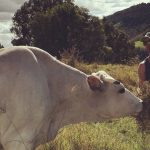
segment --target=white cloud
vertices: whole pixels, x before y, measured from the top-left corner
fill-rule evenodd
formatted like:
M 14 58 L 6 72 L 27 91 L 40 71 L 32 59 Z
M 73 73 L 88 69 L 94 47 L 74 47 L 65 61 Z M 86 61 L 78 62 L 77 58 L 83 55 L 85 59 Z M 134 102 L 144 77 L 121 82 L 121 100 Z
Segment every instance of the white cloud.
M 112 14 L 116 12 L 127 8 L 133 5 L 135 5 L 143 2 L 146 3 L 150 2 L 149 0 L 135 0 L 137 1 L 133 0 L 85 0 L 87 1 L 83 0 L 75 0 L 75 3 L 78 5 L 89 9 L 92 14 L 92 15 L 96 15 L 100 17 L 106 16 Z
M 0 22 L 5 21 L 9 21 L 7 20 L 11 21 L 11 19 L 14 14 L 12 13 L 4 12 L 0 12 Z
M 10 0 L 19 5 L 21 5 L 26 1 L 30 1 L 28 0 Z
M 0 34 L 0 43 L 5 47 L 9 47 L 13 44 L 11 44 L 11 39 L 12 41 L 13 35 L 10 33 L 6 33 L 8 34 L 4 33 L 5 34 L 1 33 Z
M 11 45 L 11 41 L 13 37 L 13 34 L 10 33 L 10 29 L 12 25 L 11 21 L 1 21 L 0 24 L 0 43 L 5 46 L 10 46 Z
M 11 21 L 3 21 L 1 22 L 0 23 L 0 33 L 10 33 L 10 30 L 8 29 L 10 29 L 12 25 Z
M 19 9 L 22 4 L 26 1 L 28 0 L 0 0 L 0 13 L 5 13 L 9 14 L 7 13 L 14 14 L 17 9 Z
M 19 9 L 22 4 L 26 1 L 28 0 L 0 0 L 0 43 L 6 47 L 11 45 L 11 41 L 13 37 L 13 34 L 10 33 L 10 29 L 12 25 L 12 23 L 11 19 L 17 9 Z

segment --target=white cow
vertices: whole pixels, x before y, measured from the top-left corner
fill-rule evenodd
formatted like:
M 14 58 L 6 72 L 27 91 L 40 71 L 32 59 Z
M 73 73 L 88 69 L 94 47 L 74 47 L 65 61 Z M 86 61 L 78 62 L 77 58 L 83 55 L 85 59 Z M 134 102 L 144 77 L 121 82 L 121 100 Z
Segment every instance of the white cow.
M 137 113 L 141 111 L 142 107 L 142 101 L 135 96 L 126 89 L 123 84 L 117 81 L 104 72 L 102 71 L 89 75 L 86 74 L 59 61 L 44 51 L 38 48 L 32 47 L 19 46 L 17 47 L 5 48 L 0 50 L 0 141 L 4 149 L 5 150 L 33 150 L 38 145 L 48 141 L 55 137 L 58 130 L 65 125 L 72 123 L 77 123 L 83 121 L 89 122 L 90 121 L 100 121 L 106 119 L 119 117 Z

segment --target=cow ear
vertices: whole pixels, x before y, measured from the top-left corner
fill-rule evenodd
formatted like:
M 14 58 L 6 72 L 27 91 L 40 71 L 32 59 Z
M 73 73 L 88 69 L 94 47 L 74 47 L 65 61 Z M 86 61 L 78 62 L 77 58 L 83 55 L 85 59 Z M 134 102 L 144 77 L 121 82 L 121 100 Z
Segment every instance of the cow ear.
M 103 81 L 101 81 L 98 77 L 93 75 L 89 75 L 87 78 L 87 83 L 88 81 L 89 87 L 93 90 L 101 90 L 103 85 Z

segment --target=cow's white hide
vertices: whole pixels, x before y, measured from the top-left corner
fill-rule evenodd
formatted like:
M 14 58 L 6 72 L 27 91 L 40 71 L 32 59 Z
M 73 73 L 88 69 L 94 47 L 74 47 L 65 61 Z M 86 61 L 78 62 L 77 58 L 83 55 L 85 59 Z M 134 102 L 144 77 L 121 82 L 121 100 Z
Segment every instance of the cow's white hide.
M 137 112 L 141 111 L 142 107 L 141 100 L 124 88 L 123 84 L 118 82 L 106 73 L 101 71 L 92 75 L 88 75 L 76 69 L 62 63 L 41 49 L 33 47 L 18 46 L 18 47 L 5 48 L 0 50 L 0 140 L 5 150 L 33 150 L 36 146 L 52 139 L 56 135 L 58 130 L 65 125 L 72 123 L 77 123 L 83 121 L 89 122 L 90 121 L 100 121 L 106 119 L 119 117 L 137 113 Z

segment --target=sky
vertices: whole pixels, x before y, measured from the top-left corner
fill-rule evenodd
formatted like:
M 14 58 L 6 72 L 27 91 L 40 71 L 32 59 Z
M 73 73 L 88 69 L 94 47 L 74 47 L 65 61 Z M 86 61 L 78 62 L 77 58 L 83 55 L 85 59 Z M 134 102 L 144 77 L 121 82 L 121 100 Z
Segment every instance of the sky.
M 150 1 L 150 0 L 75 0 L 75 4 L 76 4 L 79 6 L 85 7 L 85 8 L 89 9 L 91 15 L 97 16 L 101 18 L 104 16 L 110 15 L 116 12 L 127 8 L 131 6 L 139 4 L 143 2 L 145 3 L 149 3 Z M 29 1 L 27 0 L 0 0 L 0 43 L 5 47 L 7 47 L 11 46 L 11 41 L 15 35 L 14 35 L 10 33 L 10 29 L 12 25 L 12 19 L 11 19 L 16 11 L 18 9 L 23 5 L 25 1 Z

